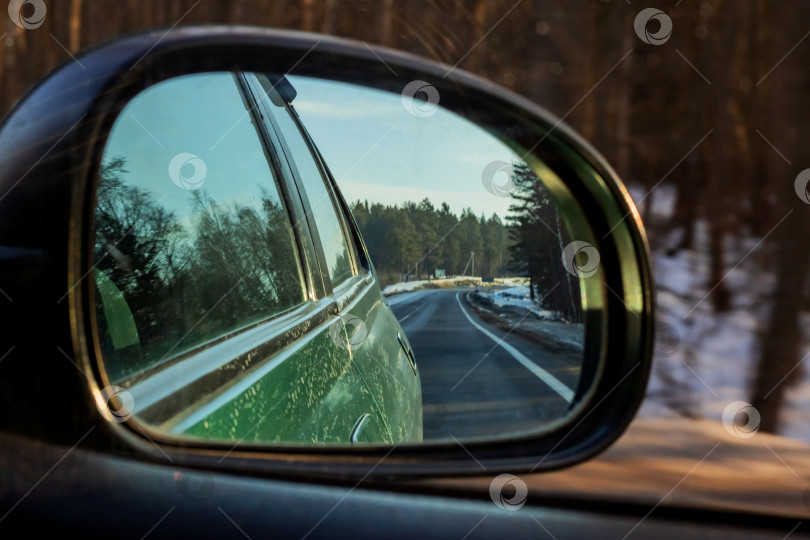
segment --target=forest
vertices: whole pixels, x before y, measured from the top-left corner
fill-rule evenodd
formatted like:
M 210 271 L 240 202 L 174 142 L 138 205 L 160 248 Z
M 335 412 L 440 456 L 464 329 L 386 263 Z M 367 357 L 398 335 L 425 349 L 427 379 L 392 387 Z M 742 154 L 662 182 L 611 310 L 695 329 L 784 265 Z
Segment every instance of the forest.
M 266 189 L 262 190 L 259 205 L 221 205 L 202 190 L 190 192 L 195 216 L 187 227 L 148 191 L 127 181 L 126 160 L 114 157 L 103 165 L 100 175 L 95 216 L 96 229 L 94 251 L 96 285 L 102 294 L 96 295 L 98 320 L 102 328 L 103 347 L 114 361 L 108 364 L 112 379 L 119 379 L 155 365 L 174 354 L 300 304 L 304 299 L 290 222 L 287 212 Z M 127 310 L 116 310 L 113 301 L 119 294 L 126 301 Z M 131 312 L 134 339 L 123 338 L 129 318 Z
M 457 275 L 503 277 L 509 270 L 508 229 L 501 218 L 494 213 L 489 217 L 477 216 L 469 209 L 464 209 L 458 216 L 451 211 L 448 204 L 444 202 L 437 207 L 426 197 L 420 202 L 405 202 L 400 205 L 390 205 L 357 201 L 351 205 L 351 210 L 359 227 L 376 269 L 385 285 L 394 282 L 437 277 L 437 270 L 445 272 L 447 277 Z
M 504 277 L 511 276 L 528 277 L 531 298 L 541 307 L 562 312 L 568 320 L 577 320 L 579 311 L 570 304 L 580 305 L 578 278 L 565 271 L 562 261 L 563 246 L 571 240 L 557 213 L 556 206 L 544 185 L 525 163 L 512 163 L 510 183 L 515 188 L 510 194 L 512 203 L 504 219 L 493 213 L 490 217 L 474 215 L 470 209 L 465 209 L 458 215 L 454 214 L 446 202 L 436 205 L 426 198 L 419 202 L 406 202 L 399 205 L 386 205 L 365 201 L 355 201 L 350 207 L 383 286 L 396 282 L 434 278 L 442 273 L 447 276 Z

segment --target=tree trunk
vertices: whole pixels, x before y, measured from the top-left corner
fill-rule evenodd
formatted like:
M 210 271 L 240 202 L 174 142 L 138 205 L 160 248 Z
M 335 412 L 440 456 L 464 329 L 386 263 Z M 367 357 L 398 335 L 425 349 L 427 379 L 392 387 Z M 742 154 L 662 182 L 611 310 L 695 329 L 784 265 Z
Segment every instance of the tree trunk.
M 301 4 L 302 16 L 301 28 L 306 31 L 314 31 L 315 27 L 315 0 L 302 0 Z
M 780 426 L 780 414 L 784 401 L 786 389 L 800 378 L 803 371 L 798 365 L 801 359 L 801 348 L 802 336 L 799 318 L 804 298 L 802 286 L 805 282 L 807 264 L 809 260 L 807 247 L 791 225 L 791 218 L 796 221 L 796 216 L 790 216 L 780 227 L 781 237 L 778 248 L 777 287 L 768 326 L 762 338 L 760 359 L 751 399 L 751 404 L 759 411 L 761 419 L 760 430 L 776 434 Z
M 70 22 L 70 31 L 69 48 L 72 53 L 78 51 L 81 45 L 81 24 L 82 4 L 82 0 L 72 0 Z
M 750 402 L 760 412 L 760 431 L 777 432 L 782 425 L 780 415 L 788 388 L 803 378 L 805 369 L 802 364 L 802 327 L 800 317 L 807 298 L 807 266 L 810 261 L 810 207 L 796 196 L 793 184 L 797 171 L 807 165 L 788 164 L 775 152 L 766 152 L 762 159 L 766 164 L 764 176 L 755 180 L 764 183 L 769 197 L 776 201 L 773 219 L 763 226 L 770 228 L 787 216 L 772 234 L 776 248 L 776 286 L 773 294 L 769 321 L 760 338 L 760 356 L 756 368 Z M 759 87 L 759 92 L 767 92 L 768 108 L 773 126 L 790 126 L 790 129 L 775 130 L 768 134 L 773 145 L 787 156 L 805 156 L 806 142 L 810 134 L 810 111 L 805 104 L 810 78 L 805 67 L 806 59 L 790 55 L 784 58 L 776 81 L 773 73 Z M 784 53 L 806 30 L 803 25 L 806 20 L 807 9 L 768 10 L 764 2 L 758 3 L 757 22 L 780 31 L 769 36 L 769 50 L 763 51 L 754 78 L 757 82 Z M 763 140 L 757 145 L 763 149 L 771 149 Z
M 393 0 L 383 0 L 381 10 L 380 33 L 380 43 L 387 46 L 394 46 L 396 41 L 393 32 L 394 2 Z

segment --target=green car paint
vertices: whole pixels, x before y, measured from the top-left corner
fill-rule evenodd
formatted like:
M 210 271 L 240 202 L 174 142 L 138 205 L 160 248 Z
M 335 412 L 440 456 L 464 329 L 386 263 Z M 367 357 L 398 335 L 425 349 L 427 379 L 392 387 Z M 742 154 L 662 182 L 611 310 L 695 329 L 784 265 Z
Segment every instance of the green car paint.
M 339 318 L 316 329 L 306 343 L 291 345 L 295 350 L 275 367 L 182 432 L 196 438 L 236 440 L 260 443 L 270 442 L 332 444 L 346 443 L 357 423 L 365 415 L 369 415 L 358 435 L 357 442 L 388 443 L 422 440 L 421 387 L 395 337 L 402 330 L 388 308 L 382 304 L 378 286 L 374 282 L 364 293 L 349 313 L 362 319 L 370 330 L 361 344 L 352 344 L 352 336 L 345 335 L 346 346 L 342 348 L 343 340 L 334 340 L 332 336 L 336 328 L 343 332 L 352 327 L 342 325 Z M 278 356 L 285 356 L 285 351 L 279 351 Z
M 292 345 L 296 350 L 246 388 L 238 390 L 232 398 L 218 405 L 217 396 L 213 396 L 214 407 L 201 419 L 183 431 L 183 434 L 204 439 L 220 439 L 262 443 L 272 442 L 311 443 L 319 444 L 348 442 L 354 425 L 365 413 L 384 421 L 374 407 L 374 401 L 370 391 L 364 384 L 357 366 L 353 363 L 348 350 L 334 346 L 328 327 L 339 322 L 331 322 L 314 331 L 314 336 L 303 345 Z M 378 442 L 391 442 L 391 437 L 387 429 L 381 429 Z M 177 426 L 165 426 L 171 431 L 177 431 Z M 252 380 L 253 373 L 247 373 L 244 378 Z M 209 404 L 204 404 L 201 410 L 205 411 Z M 285 356 L 285 351 L 280 351 L 278 356 Z M 222 395 L 229 395 L 227 390 Z
M 421 384 L 396 336 L 403 331 L 391 311 L 383 302 L 378 283 L 373 279 L 341 316 L 334 316 L 296 341 L 231 378 L 208 394 L 181 404 L 178 411 L 160 411 L 169 420 L 150 426 L 161 432 L 207 440 L 265 443 L 331 444 L 416 442 L 422 439 Z M 104 317 L 118 335 L 137 336 L 133 318 L 115 285 L 102 272 L 97 272 L 96 281 Z M 363 323 L 362 330 L 342 323 L 346 316 L 358 317 Z M 350 331 L 366 333 L 358 343 Z M 108 364 L 116 362 L 114 353 L 103 360 Z M 139 380 L 131 378 L 133 394 Z M 127 388 L 128 381 L 113 381 Z M 135 419 L 138 414 L 136 399 Z
M 354 363 L 358 366 L 367 386 L 370 390 L 382 417 L 391 431 L 393 442 L 402 441 L 422 440 L 422 411 L 421 386 L 418 370 L 413 369 L 404 349 L 397 339 L 397 333 L 404 337 L 404 332 L 388 306 L 383 303 L 383 298 L 375 282 L 369 289 L 349 311 L 351 315 L 356 316 L 365 321 L 369 331 L 361 346 L 352 351 Z

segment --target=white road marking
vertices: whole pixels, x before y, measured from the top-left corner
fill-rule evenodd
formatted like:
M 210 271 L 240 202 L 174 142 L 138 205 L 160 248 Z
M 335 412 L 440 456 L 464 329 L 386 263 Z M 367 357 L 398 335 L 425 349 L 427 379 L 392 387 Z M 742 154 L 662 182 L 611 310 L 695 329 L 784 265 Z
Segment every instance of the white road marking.
M 515 348 L 504 341 L 475 322 L 463 306 L 458 293 L 456 293 L 456 299 L 462 312 L 471 324 L 478 330 L 498 344 L 525 367 L 539 378 L 569 403 L 574 399 L 574 391 L 547 371 L 541 368 Z

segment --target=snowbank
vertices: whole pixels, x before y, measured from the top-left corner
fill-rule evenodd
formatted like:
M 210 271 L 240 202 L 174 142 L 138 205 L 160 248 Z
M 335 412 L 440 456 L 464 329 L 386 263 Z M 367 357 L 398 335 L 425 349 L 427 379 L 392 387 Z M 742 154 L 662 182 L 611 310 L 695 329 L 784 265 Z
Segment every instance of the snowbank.
M 476 291 L 476 296 L 484 302 L 500 310 L 512 308 L 523 315 L 528 310 L 533 317 L 542 320 L 549 320 L 560 321 L 561 317 L 559 312 L 539 309 L 531 299 L 528 284 L 492 291 Z
M 491 286 L 516 285 L 527 282 L 527 278 L 518 277 L 506 278 L 498 278 L 492 283 L 482 283 L 480 277 L 458 276 L 445 278 L 429 280 L 417 280 L 392 284 L 384 288 L 382 292 L 385 296 L 428 288 L 440 288 L 465 285 L 482 287 Z

